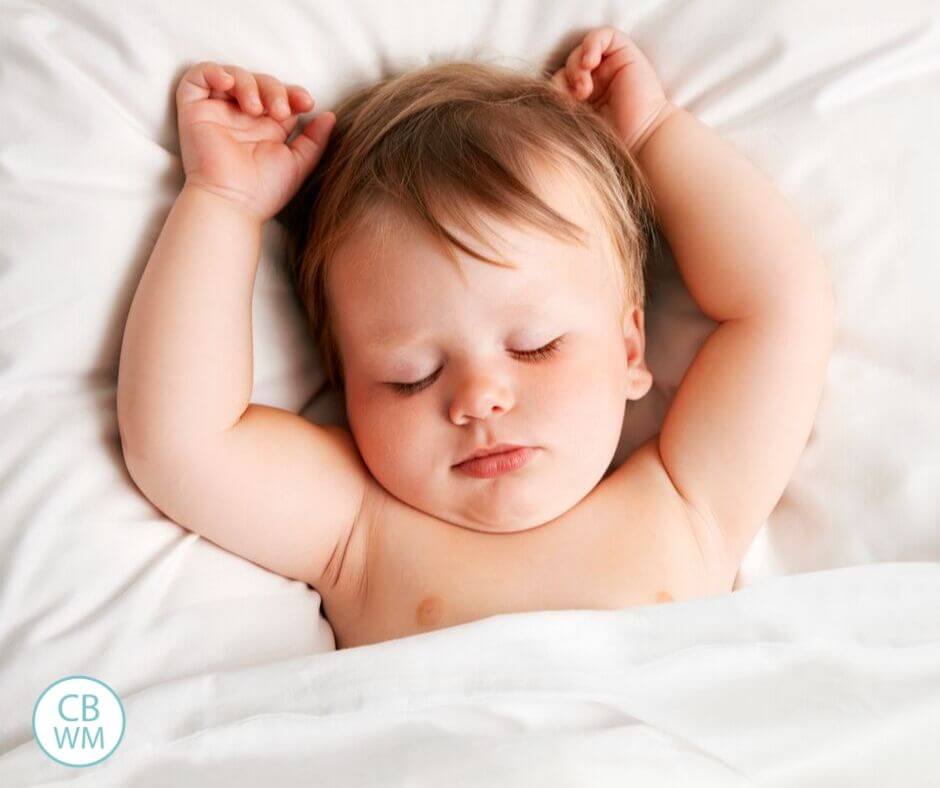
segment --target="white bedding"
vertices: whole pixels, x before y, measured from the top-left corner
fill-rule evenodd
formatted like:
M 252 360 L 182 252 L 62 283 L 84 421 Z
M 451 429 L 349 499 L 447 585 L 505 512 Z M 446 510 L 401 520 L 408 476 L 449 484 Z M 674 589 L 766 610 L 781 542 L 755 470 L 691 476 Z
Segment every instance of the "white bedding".
M 197 3 L 7 2 L 0 7 L 0 607 L 0 785 L 71 779 L 125 785 L 238 784 L 269 768 L 281 784 L 344 775 L 353 786 L 399 770 L 403 783 L 435 785 L 453 770 L 482 782 L 571 784 L 583 771 L 669 776 L 674 767 L 735 785 L 727 764 L 776 784 L 869 784 L 901 767 L 900 752 L 924 742 L 924 714 L 937 711 L 937 661 L 940 547 L 940 309 L 940 221 L 940 8 L 934 0 L 723 1 L 439 2 L 201 0 Z M 325 110 L 354 86 L 431 59 L 480 56 L 534 68 L 568 47 L 585 28 L 609 22 L 632 34 L 657 68 L 669 96 L 721 133 L 772 178 L 816 237 L 828 261 L 837 304 L 836 344 L 815 428 L 790 485 L 745 559 L 736 585 L 748 592 L 702 602 L 609 613 L 575 611 L 499 617 L 427 636 L 338 653 L 317 592 L 224 551 L 170 522 L 135 489 L 120 458 L 114 399 L 120 340 L 130 300 L 182 179 L 173 94 L 184 68 L 202 58 L 230 62 L 306 86 Z M 343 423 L 342 402 L 328 388 L 283 270 L 283 228 L 273 221 L 266 228 L 253 305 L 254 401 L 292 409 L 320 422 Z M 49 762 L 32 740 L 32 706 L 48 684 L 73 673 L 98 677 L 116 689 L 130 711 L 127 738 L 109 761 L 86 770 Z M 655 432 L 696 349 L 711 330 L 667 259 L 656 261 L 646 328 L 655 388 L 627 414 L 615 464 Z M 940 784 L 940 764 L 913 756 L 909 784 Z M 609 666 L 647 664 L 650 653 L 658 659 L 638 685 Z M 813 779 L 788 781 L 775 767 L 804 769 Z M 824 721 L 804 736 L 810 710 Z M 597 692 L 594 705 L 576 693 Z
M 375 645 L 181 678 L 142 689 L 123 698 L 129 724 L 118 755 L 76 775 L 35 756 L 33 742 L 23 743 L 1 761 L 9 785 L 57 784 L 70 777 L 79 785 L 104 786 L 384 786 L 776 786 L 929 787 L 940 778 L 940 616 L 940 564 L 894 563 L 841 569 L 783 578 L 720 597 L 678 604 L 611 611 L 557 611 L 507 615 Z

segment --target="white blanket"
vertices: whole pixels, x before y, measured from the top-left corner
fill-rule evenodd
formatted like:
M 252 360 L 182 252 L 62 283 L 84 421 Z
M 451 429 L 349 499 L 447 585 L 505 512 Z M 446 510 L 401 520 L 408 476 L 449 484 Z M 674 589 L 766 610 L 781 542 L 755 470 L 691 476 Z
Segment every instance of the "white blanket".
M 128 729 L 116 754 L 97 767 L 71 774 L 37 755 L 30 741 L 0 759 L 0 781 L 5 785 L 48 785 L 66 781 L 88 786 L 346 786 L 640 786 L 924 787 L 940 785 L 940 563 L 889 563 L 782 578 L 723 597 L 616 611 L 555 611 L 497 616 L 457 627 L 358 648 L 189 677 L 152 686 L 123 697 Z

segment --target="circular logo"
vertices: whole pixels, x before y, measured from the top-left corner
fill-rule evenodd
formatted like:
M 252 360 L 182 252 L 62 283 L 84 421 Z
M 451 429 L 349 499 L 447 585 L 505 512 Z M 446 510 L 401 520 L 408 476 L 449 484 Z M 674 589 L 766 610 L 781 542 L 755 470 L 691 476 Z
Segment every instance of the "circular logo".
M 89 766 L 101 762 L 113 753 L 123 737 L 125 726 L 125 713 L 118 695 L 104 682 L 88 676 L 71 676 L 58 680 L 45 689 L 36 702 L 33 713 L 33 730 L 36 741 L 45 754 L 57 762 L 69 766 Z

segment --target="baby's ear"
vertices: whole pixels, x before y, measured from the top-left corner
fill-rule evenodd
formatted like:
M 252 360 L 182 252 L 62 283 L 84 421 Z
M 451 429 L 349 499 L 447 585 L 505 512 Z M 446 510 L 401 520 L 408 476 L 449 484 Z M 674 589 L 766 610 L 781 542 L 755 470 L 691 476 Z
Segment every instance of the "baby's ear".
M 647 368 L 644 363 L 642 367 L 632 367 L 630 371 L 630 389 L 628 395 L 628 399 L 633 400 L 640 400 L 649 392 L 653 384 L 653 380 L 652 373 Z
M 628 399 L 640 399 L 648 393 L 653 383 L 653 378 L 645 360 L 645 343 L 644 310 L 640 308 L 635 307 L 624 316 L 623 326 L 624 346 L 627 362 L 629 383 L 630 389 L 628 395 Z
M 635 306 L 626 311 L 623 317 L 622 327 L 624 338 L 635 333 L 645 342 L 645 314 L 644 309 Z

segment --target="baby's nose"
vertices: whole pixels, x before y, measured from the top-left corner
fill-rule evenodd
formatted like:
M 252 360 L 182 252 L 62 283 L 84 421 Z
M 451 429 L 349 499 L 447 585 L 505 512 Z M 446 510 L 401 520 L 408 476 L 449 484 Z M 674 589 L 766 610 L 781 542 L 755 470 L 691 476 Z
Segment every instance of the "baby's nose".
M 502 414 L 511 409 L 514 403 L 514 395 L 508 383 L 495 375 L 478 375 L 461 382 L 451 403 L 450 416 L 454 423 L 460 425 L 467 423 L 470 418 L 483 419 L 495 414 Z

